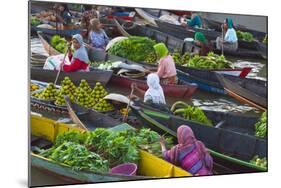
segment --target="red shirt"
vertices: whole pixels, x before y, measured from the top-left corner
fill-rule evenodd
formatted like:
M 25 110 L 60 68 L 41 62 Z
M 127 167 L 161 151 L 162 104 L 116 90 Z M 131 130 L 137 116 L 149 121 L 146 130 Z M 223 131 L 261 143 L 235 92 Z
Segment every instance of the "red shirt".
M 74 58 L 72 61 L 72 55 L 70 52 L 68 55 L 69 59 L 72 63 L 69 65 L 65 65 L 64 63 L 63 67 L 63 71 L 68 72 L 72 72 L 80 70 L 85 70 L 87 69 L 89 65 L 83 61 L 79 60 L 80 59 Z

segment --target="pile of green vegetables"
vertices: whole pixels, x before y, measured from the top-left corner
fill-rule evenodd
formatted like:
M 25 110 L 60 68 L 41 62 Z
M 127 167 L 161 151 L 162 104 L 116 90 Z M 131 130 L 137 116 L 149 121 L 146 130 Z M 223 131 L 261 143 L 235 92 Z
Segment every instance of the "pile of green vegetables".
M 41 22 L 38 18 L 34 17 L 31 17 L 31 25 L 34 26 L 39 26 L 37 25 L 41 24 Z
M 262 42 L 265 44 L 269 43 L 268 42 L 268 35 L 266 34 Z
M 98 128 L 94 131 L 81 133 L 72 131 L 66 132 L 57 136 L 55 144 L 50 148 L 46 150 L 41 150 L 39 154 L 42 156 L 70 166 L 75 170 L 91 170 L 97 172 L 107 172 L 108 169 L 122 163 L 131 162 L 137 163 L 139 159 L 139 149 L 143 149 L 157 156 L 161 156 L 161 147 L 159 143 L 160 135 L 157 133 L 149 129 L 143 128 L 139 130 L 132 129 L 124 130 L 126 131 L 115 132 L 102 128 Z M 165 138 L 168 148 L 172 147 L 172 138 Z
M 266 157 L 262 158 L 260 158 L 257 154 L 256 157 L 255 155 L 251 161 L 250 159 L 250 163 L 254 164 L 263 168 L 267 168 L 267 158 Z
M 66 53 L 68 47 L 67 46 L 67 42 L 65 38 L 61 37 L 58 35 L 54 35 L 51 39 L 51 43 L 50 41 L 51 46 L 52 46 L 57 50 L 62 53 Z
M 177 52 L 176 52 L 172 54 L 174 60 L 176 64 L 188 67 L 196 68 L 201 69 L 215 69 L 232 68 L 232 62 L 229 61 L 225 59 L 226 58 L 222 55 L 218 55 L 213 52 L 209 52 L 207 56 L 202 56 L 196 55 L 192 56 L 188 53 L 187 52 L 182 56 Z
M 262 138 L 266 137 L 267 133 L 267 112 L 263 112 L 260 119 L 255 125 L 255 134 L 257 137 L 261 137 Z
M 153 46 L 156 44 L 155 41 L 154 41 L 147 37 L 133 36 L 132 36 L 127 39 L 117 42 L 109 49 L 109 53 L 113 54 L 114 55 L 129 59 L 129 60 L 136 61 L 145 61 L 147 56 L 151 54 L 154 50 Z
M 248 42 L 252 42 L 254 39 L 253 35 L 251 33 L 247 32 L 243 32 L 239 30 L 236 32 L 236 33 L 239 40 L 243 40 Z
M 202 110 L 198 107 L 192 106 L 185 103 L 181 101 L 178 101 L 172 105 L 171 110 L 175 115 L 178 115 L 188 120 L 189 120 L 206 125 L 211 126 L 212 126 L 212 124 L 211 120 L 209 120 Z

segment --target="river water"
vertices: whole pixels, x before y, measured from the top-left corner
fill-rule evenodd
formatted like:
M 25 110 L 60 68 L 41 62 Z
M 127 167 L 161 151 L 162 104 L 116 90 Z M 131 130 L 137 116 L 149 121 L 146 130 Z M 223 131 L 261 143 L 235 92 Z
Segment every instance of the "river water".
M 249 106 L 241 103 L 234 99 L 228 96 L 219 95 L 205 92 L 197 90 L 194 94 L 190 100 L 185 100 L 184 102 L 195 105 L 195 106 L 199 106 L 203 109 L 207 109 L 219 111 L 227 111 L 238 112 L 246 114 L 261 113 L 255 109 Z M 252 67 L 252 72 L 246 77 L 251 78 L 267 80 L 267 61 L 263 60 L 241 59 L 233 59 L 229 59 L 234 63 L 236 67 Z M 33 186 L 40 185 L 44 185 L 63 184 L 68 182 L 59 179 L 52 175 L 44 173 L 37 169 L 31 167 L 31 172 L 32 184 Z M 31 38 L 31 52 L 45 56 L 48 55 L 42 46 L 38 38 Z M 130 88 L 125 89 L 121 89 L 115 86 L 111 85 L 107 85 L 107 89 L 111 92 L 116 93 L 120 93 L 128 96 L 130 92 Z M 166 100 L 169 105 L 171 105 L 175 102 L 183 99 L 178 98 L 166 97 Z

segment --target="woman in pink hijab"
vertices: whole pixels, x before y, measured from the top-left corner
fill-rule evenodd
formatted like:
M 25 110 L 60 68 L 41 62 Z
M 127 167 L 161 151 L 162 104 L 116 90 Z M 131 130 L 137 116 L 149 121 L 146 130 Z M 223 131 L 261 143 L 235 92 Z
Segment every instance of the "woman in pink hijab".
M 197 140 L 196 139 L 192 130 L 189 126 L 183 125 L 177 129 L 178 144 L 174 146 L 169 150 L 167 150 L 164 143 L 164 140 L 161 136 L 160 142 L 162 149 L 162 153 L 164 158 L 168 161 L 174 164 L 179 166 L 194 175 L 212 175 L 213 164 L 213 160 L 202 142 Z

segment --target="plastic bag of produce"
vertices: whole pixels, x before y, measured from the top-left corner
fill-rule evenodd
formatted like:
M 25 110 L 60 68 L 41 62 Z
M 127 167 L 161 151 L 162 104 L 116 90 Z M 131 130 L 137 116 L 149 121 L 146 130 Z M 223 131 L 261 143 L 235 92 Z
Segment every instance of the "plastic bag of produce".
M 50 70 L 59 70 L 60 68 L 60 64 L 62 63 L 64 56 L 64 54 L 59 54 L 61 55 L 52 56 L 48 57 L 45 62 L 43 69 Z M 70 64 L 69 58 L 66 56 L 64 63 L 65 64 Z

